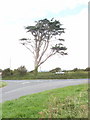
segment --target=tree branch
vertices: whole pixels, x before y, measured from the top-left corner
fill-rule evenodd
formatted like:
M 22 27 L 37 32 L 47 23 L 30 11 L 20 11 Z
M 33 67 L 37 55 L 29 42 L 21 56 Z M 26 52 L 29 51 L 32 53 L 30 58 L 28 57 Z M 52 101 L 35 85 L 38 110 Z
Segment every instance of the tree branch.
M 46 57 L 46 59 L 45 59 L 40 63 L 39 63 L 38 67 L 46 61 L 47 59 L 56 54 L 56 52 L 55 52 L 51 54 Z
M 49 45 L 49 41 L 47 41 L 49 40 L 45 41 L 44 47 L 42 48 L 44 48 L 42 54 L 41 52 L 41 56 L 39 58 L 38 62 L 39 64 L 43 56 L 47 50 Z
M 24 44 L 24 45 L 35 57 L 34 51 L 33 51 Z

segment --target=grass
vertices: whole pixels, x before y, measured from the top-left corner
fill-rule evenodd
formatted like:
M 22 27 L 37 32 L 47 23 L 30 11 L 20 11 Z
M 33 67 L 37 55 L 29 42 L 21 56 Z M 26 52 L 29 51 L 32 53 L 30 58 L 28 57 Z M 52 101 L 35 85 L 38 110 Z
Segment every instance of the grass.
M 31 79 L 78 79 L 83 78 L 81 79 L 86 78 L 88 78 L 88 72 L 86 71 L 77 71 L 75 72 L 66 72 L 63 74 L 57 74 L 49 72 L 39 72 L 37 76 L 36 76 L 32 73 L 28 73 L 22 76 L 18 75 L 14 75 L 3 77 L 4 80 L 10 79 L 9 80 L 11 79 L 14 80 L 22 80 L 26 79 L 24 80 L 28 79 L 26 80 Z
M 0 81 L 0 88 L 6 86 L 8 84 L 6 82 Z
M 21 97 L 18 99 L 13 100 L 2 103 L 2 112 L 3 110 L 2 117 L 5 118 L 88 118 L 88 92 L 87 94 L 88 89 L 88 85 L 86 84 L 80 84 L 82 85 L 78 85 L 61 88 L 50 90 L 34 94 Z
M 0 88 L 1 88 L 7 85 L 7 83 L 2 81 L 0 81 Z M 0 104 L 0 120 L 2 117 L 2 104 Z

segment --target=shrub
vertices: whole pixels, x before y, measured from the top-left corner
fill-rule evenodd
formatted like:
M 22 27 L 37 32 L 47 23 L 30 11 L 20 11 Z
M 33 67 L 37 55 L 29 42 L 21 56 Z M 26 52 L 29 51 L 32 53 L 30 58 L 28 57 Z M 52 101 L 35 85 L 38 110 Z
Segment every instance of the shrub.
M 8 69 L 4 69 L 2 72 L 2 76 L 5 77 L 5 76 L 9 76 L 13 75 L 13 71 L 11 70 L 9 69 L 11 68 L 6 68 Z
M 90 67 L 88 67 L 84 70 L 86 71 L 90 71 Z
M 60 98 L 54 96 L 50 96 L 48 103 L 48 109 L 42 109 L 44 110 L 38 113 L 41 115 L 41 118 L 87 118 L 88 114 L 88 104 L 84 104 L 83 101 L 83 99 L 81 102 L 81 98 L 82 100 L 85 96 L 86 98 L 86 93 L 80 92 L 78 96 L 72 96 L 74 97 L 67 96 L 65 100 L 64 101 L 60 100 Z
M 18 71 L 20 75 L 25 75 L 27 72 L 27 70 L 25 66 L 21 66 L 16 70 Z
M 57 67 L 57 68 L 50 70 L 50 72 L 55 73 L 56 72 L 60 72 L 61 70 L 61 68 Z

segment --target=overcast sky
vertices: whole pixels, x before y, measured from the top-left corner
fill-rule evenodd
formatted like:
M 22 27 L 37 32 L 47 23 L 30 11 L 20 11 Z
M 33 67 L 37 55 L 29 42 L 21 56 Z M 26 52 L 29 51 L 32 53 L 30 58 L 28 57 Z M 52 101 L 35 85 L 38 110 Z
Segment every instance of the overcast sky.
M 11 67 L 11 69 L 15 69 L 22 65 L 25 65 L 28 70 L 33 70 L 34 66 L 32 55 L 26 48 L 20 44 L 19 39 L 25 37 L 27 33 L 26 32 L 24 28 L 24 27 L 28 25 L 32 25 L 35 21 L 45 18 L 49 19 L 54 18 L 60 21 L 65 29 L 65 34 L 61 35 L 61 38 L 64 38 L 65 40 L 64 44 L 66 45 L 68 54 L 67 56 L 56 56 L 52 57 L 47 61 L 40 67 L 40 70 L 50 70 L 56 67 L 60 67 L 63 70 L 67 69 L 80 68 L 84 68 L 88 67 L 88 0 L 0 0 L 0 69 L 5 69 Z

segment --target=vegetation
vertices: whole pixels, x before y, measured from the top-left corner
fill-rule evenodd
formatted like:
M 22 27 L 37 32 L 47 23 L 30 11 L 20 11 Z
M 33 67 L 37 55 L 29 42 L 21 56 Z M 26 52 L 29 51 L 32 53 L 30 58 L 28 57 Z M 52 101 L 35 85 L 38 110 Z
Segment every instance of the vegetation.
M 11 70 L 9 69 L 11 68 L 8 68 L 2 71 L 2 77 L 9 76 L 13 75 L 13 71 Z
M 90 70 L 89 68 L 83 69 L 74 68 L 73 70 L 64 70 L 62 71 L 61 68 L 58 67 L 53 69 L 48 72 L 38 72 L 38 75 L 36 76 L 35 77 L 34 70 L 32 71 L 27 71 L 26 67 L 24 66 L 19 66 L 21 67 L 16 68 L 18 69 L 10 70 L 10 68 L 8 68 L 4 70 L 2 70 L 2 79 L 5 80 L 11 80 L 9 79 L 14 80 L 20 80 L 29 79 L 27 80 L 34 79 L 78 79 L 83 78 L 81 79 L 86 78 L 90 77 L 89 76 Z M 63 74 L 56 74 L 57 72 L 63 72 Z
M 90 71 L 90 67 L 88 67 L 84 70 L 86 71 Z
M 81 84 L 83 85 L 78 85 L 61 88 L 45 91 L 46 92 L 42 92 L 35 94 L 29 95 L 21 97 L 18 99 L 13 100 L 4 102 L 2 105 L 2 110 L 3 112 L 2 117 L 5 118 L 88 118 L 88 85 L 86 84 Z
M 80 78 L 84 79 L 82 78 L 88 78 L 88 72 L 86 71 L 77 71 L 75 72 L 66 72 L 63 74 L 58 74 L 51 72 L 39 72 L 37 76 L 35 76 L 33 72 L 28 72 L 24 75 L 21 75 L 17 72 L 16 72 L 12 75 L 11 76 L 7 76 L 3 77 L 3 80 L 11 80 L 9 79 L 14 80 L 24 80 L 28 79 L 26 80 L 35 79 L 82 79 Z
M 0 88 L 6 86 L 8 84 L 6 82 L 0 81 Z
M 49 71 L 53 73 L 54 73 L 62 71 L 60 70 L 62 69 L 58 67 Z
M 22 76 L 26 74 L 27 72 L 27 70 L 25 66 L 20 66 L 16 71 L 18 72 L 20 76 Z
M 2 70 L 2 79 L 14 79 L 19 78 L 19 80 L 22 75 L 22 77 L 25 76 L 27 74 L 27 70 L 25 66 L 21 66 L 16 69 L 12 70 L 10 68 L 4 69 L 6 70 Z
M 31 39 L 29 38 L 24 38 L 20 39 L 22 45 L 23 45 L 33 54 L 35 67 L 35 71 L 37 74 L 38 68 L 41 65 L 48 59 L 52 56 L 58 53 L 58 54 L 63 55 L 67 55 L 67 53 L 65 51 L 68 49 L 63 45 L 62 41 L 64 41 L 64 39 L 60 39 L 60 35 L 63 33 L 65 33 L 64 28 L 60 27 L 63 25 L 60 22 L 60 21 L 52 19 L 51 20 L 45 19 L 41 20 L 35 22 L 37 23 L 33 26 L 28 26 L 24 28 L 28 31 L 26 32 L 29 32 L 31 36 L 32 35 Z

